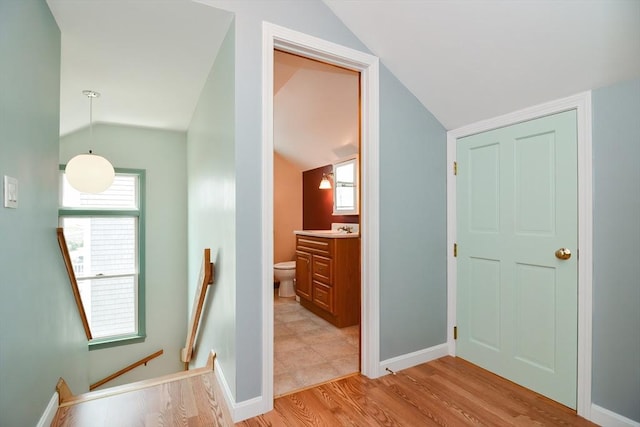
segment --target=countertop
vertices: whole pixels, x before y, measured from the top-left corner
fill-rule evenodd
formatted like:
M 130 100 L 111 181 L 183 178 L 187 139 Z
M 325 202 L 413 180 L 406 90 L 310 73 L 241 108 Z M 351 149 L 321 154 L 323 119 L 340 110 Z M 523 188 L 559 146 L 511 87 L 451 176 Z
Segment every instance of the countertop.
M 329 230 L 297 230 L 293 232 L 298 235 L 317 237 L 330 238 L 356 238 L 360 237 L 359 233 L 353 232 L 355 233 L 348 233 L 343 231 Z

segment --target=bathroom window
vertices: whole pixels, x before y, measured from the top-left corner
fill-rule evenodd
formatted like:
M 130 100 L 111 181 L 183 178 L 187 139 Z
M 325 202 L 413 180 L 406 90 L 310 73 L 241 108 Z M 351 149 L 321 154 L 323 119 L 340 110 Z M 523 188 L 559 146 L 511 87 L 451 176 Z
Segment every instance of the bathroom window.
M 144 218 L 143 214 L 144 198 L 144 170 L 116 170 L 115 180 L 111 187 L 99 194 L 88 194 L 79 192 L 69 185 L 63 171 L 61 171 L 61 185 L 59 223 L 63 229 L 82 302 L 93 338 L 89 343 L 90 349 L 142 341 L 144 337 L 144 271 L 142 264 L 144 250 Z
M 357 215 L 359 211 L 358 174 L 358 159 L 354 158 L 338 163 L 334 164 L 333 168 L 334 178 L 334 204 L 333 215 Z

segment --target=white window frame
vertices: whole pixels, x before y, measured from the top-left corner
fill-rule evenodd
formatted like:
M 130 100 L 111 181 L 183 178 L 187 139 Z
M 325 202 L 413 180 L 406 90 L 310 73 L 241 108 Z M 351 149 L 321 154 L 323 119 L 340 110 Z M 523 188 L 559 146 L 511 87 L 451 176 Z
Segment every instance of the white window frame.
M 334 164 L 333 165 L 333 216 L 344 215 L 359 215 L 359 164 L 358 157 L 353 157 Z M 337 169 L 342 166 L 347 165 L 348 164 L 354 164 L 354 181 L 351 183 L 354 188 L 354 207 L 351 209 L 346 209 L 338 207 L 338 201 L 337 192 L 339 185 Z

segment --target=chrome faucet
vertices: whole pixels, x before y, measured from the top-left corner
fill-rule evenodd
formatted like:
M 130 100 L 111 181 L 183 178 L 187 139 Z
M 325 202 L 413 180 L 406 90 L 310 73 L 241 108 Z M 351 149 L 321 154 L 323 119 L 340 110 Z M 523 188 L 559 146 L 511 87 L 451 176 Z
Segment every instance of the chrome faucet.
M 347 234 L 351 234 L 353 231 L 353 227 L 349 226 L 342 226 L 337 228 L 338 231 L 345 231 Z

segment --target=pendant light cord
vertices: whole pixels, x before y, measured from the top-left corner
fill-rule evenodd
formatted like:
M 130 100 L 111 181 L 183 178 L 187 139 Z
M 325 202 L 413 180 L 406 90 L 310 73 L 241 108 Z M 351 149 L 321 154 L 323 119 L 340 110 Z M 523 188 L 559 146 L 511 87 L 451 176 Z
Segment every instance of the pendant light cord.
M 90 137 L 89 139 L 90 143 L 89 154 L 92 154 L 92 150 L 91 147 L 93 143 L 93 127 L 92 112 L 92 108 L 93 96 L 89 95 L 90 105 Z
M 89 150 L 89 154 L 92 154 L 92 150 L 91 147 L 93 143 L 93 115 L 92 110 L 93 98 L 99 97 L 100 93 L 93 90 L 83 90 L 83 94 L 89 98 L 90 104 L 90 129 L 89 146 L 90 144 Z

